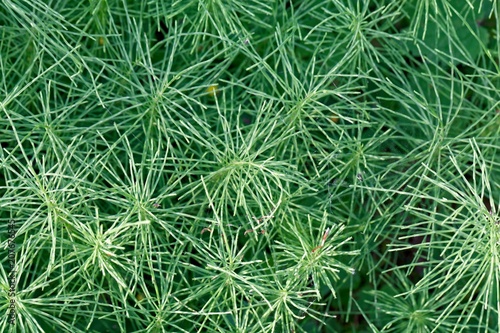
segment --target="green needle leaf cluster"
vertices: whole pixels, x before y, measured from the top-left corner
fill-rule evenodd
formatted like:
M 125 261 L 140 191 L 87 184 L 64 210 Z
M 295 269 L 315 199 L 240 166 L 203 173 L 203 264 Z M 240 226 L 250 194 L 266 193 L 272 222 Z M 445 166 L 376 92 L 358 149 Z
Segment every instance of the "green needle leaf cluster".
M 149 1 L 105 0 L 79 1 L 5 0 L 0 3 L 0 179 L 0 332 L 9 332 L 451 332 L 498 332 L 500 317 L 500 6 L 497 0 L 459 1 L 320 0 L 298 1 L 189 0 Z M 15 309 L 13 326 L 10 311 L 13 303 Z M 8 238 L 14 224 L 15 237 Z

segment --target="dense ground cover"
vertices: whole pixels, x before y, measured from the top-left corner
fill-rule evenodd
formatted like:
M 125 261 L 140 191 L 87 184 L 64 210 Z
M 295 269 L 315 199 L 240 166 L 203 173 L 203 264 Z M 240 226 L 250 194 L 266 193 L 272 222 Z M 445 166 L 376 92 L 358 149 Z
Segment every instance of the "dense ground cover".
M 499 2 L 486 0 L 343 1 L 311 0 L 305 1 L 217 0 L 155 1 L 101 0 L 77 1 L 5 0 L 0 3 L 0 215 L 2 244 L 0 332 L 498 332 L 500 304 L 500 71 Z

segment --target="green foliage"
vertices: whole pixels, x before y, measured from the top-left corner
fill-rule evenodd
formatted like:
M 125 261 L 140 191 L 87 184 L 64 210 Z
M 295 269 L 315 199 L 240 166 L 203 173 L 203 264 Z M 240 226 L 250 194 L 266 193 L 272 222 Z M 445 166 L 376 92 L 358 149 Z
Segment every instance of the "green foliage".
M 499 4 L 497 0 L 457 1 L 346 1 L 330 0 L 290 1 L 232 0 L 146 1 L 107 0 L 78 1 L 6 0 L 0 4 L 0 146 L 0 229 L 3 254 L 0 267 L 0 332 L 497 332 L 500 325 L 500 41 Z M 15 325 L 10 325 L 10 305 L 15 304 Z M 12 278 L 11 248 L 15 254 L 15 282 Z M 15 223 L 16 237 L 9 240 L 10 224 Z

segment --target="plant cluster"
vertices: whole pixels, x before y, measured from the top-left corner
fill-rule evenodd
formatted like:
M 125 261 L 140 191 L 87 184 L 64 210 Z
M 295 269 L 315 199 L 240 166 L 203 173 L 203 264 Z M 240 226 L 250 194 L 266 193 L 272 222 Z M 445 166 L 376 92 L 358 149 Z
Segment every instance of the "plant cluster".
M 0 5 L 0 228 L 2 253 L 0 269 L 0 332 L 497 332 L 500 324 L 500 3 L 496 0 L 391 1 L 319 0 L 180 0 L 156 1 L 100 0 L 81 1 L 3 0 Z M 11 224 L 15 224 L 15 293 L 11 293 L 8 247 Z M 9 304 L 15 304 L 15 325 L 10 325 Z

